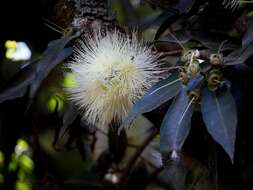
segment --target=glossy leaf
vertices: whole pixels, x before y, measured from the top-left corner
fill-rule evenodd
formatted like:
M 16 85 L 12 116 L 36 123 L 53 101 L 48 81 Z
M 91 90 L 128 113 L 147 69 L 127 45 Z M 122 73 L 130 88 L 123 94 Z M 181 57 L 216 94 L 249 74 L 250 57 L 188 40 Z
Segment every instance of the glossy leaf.
M 170 1 L 164 0 L 166 1 L 162 0 L 143 0 L 145 1 L 152 5 L 157 6 L 167 11 L 173 11 L 172 7 L 171 9 L 172 2 Z
M 208 48 L 213 50 L 218 51 L 218 50 L 222 43 L 224 44 L 223 45 L 221 51 L 229 50 L 233 50 L 239 47 L 231 40 L 229 41 L 225 41 L 228 40 L 223 38 L 223 37 L 215 35 L 215 34 L 199 31 L 191 31 L 190 34 L 192 35 L 192 39 L 197 41 L 201 43 L 204 46 Z M 223 43 L 224 41 L 226 43 Z
M 181 82 L 178 75 L 178 72 L 174 72 L 176 73 L 171 74 L 168 78 L 159 82 L 151 88 L 148 91 L 145 96 L 138 101 L 137 101 L 132 110 L 129 114 L 127 118 L 124 120 L 120 130 L 124 127 L 128 126 L 137 116 L 144 113 L 149 112 L 155 109 L 175 96 L 176 96 L 181 88 Z
M 208 131 L 213 138 L 218 143 L 222 146 L 229 156 L 232 162 L 234 157 L 234 149 L 236 136 L 237 116 L 236 104 L 228 88 L 219 92 L 211 92 L 208 88 L 204 88 L 202 94 L 201 109 L 203 118 L 206 125 Z
M 189 98 L 187 92 L 187 88 L 183 88 L 178 96 L 177 96 L 167 112 L 162 123 L 160 131 L 160 148 L 162 153 L 169 153 L 175 151 L 179 151 L 182 147 L 185 140 L 189 133 L 190 129 L 191 119 L 193 112 L 192 106 L 192 102 Z

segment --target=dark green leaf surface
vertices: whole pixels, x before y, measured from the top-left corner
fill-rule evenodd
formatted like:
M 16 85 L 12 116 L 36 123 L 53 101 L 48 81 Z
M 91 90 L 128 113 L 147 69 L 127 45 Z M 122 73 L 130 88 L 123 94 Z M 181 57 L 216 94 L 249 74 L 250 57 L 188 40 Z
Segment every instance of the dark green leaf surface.
M 142 98 L 138 101 L 136 103 L 133 107 L 132 111 L 129 113 L 128 117 L 124 120 L 122 125 L 121 128 L 124 127 L 128 126 L 137 116 L 144 113 L 149 112 L 155 109 L 175 96 L 176 96 L 181 88 L 181 82 L 178 75 L 178 72 L 174 72 L 176 73 L 171 74 L 168 78 L 159 82 L 151 88 L 150 89 L 143 98 Z
M 187 94 L 187 88 L 183 88 L 178 96 L 177 96 L 167 112 L 161 126 L 160 133 L 160 148 L 162 153 L 166 153 L 174 151 L 177 151 L 181 149 L 185 140 L 189 133 L 190 129 L 191 119 L 193 112 L 192 106 L 191 102 L 192 103 Z
M 228 88 L 218 93 L 210 91 L 208 88 L 204 88 L 202 94 L 201 109 L 204 121 L 206 125 L 208 131 L 213 138 L 218 143 L 222 146 L 229 156 L 232 162 L 234 157 L 234 150 L 236 135 L 237 117 L 237 113 L 235 101 L 230 92 Z

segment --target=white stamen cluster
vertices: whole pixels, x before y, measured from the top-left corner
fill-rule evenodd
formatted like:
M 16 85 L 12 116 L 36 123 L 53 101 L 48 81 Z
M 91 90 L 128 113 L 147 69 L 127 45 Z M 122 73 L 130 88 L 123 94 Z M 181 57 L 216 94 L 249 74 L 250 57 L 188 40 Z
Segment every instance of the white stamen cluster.
M 144 93 L 146 89 L 150 87 L 159 80 L 162 71 L 158 62 L 159 56 L 154 54 L 149 47 L 145 46 L 143 42 L 137 40 L 136 34 L 126 35 L 115 31 L 113 32 L 108 32 L 104 35 L 99 32 L 95 33 L 93 37 L 86 37 L 75 49 L 73 59 L 68 65 L 75 77 L 76 85 L 67 89 L 70 94 L 70 98 L 77 104 L 84 114 L 84 118 L 91 124 L 99 126 L 107 126 L 113 121 L 121 122 L 122 119 L 127 115 L 135 101 L 139 99 Z

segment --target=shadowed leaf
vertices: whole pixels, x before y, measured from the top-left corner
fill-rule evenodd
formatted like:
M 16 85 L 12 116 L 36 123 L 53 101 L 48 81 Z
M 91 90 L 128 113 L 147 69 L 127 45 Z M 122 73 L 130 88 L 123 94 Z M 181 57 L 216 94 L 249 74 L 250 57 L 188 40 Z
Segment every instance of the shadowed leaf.
M 203 82 L 204 78 L 204 76 L 203 76 L 199 74 L 199 75 L 196 76 L 189 81 L 187 85 L 188 89 L 189 90 L 193 90 L 198 87 L 199 87 L 199 85 Z
M 62 47 L 60 51 L 56 53 L 56 54 L 53 58 L 53 55 L 50 60 L 47 55 L 44 60 L 43 57 L 38 63 L 40 66 L 37 71 L 35 79 L 32 83 L 30 87 L 29 96 L 29 100 L 27 108 L 27 110 L 32 103 L 35 95 L 43 80 L 47 77 L 51 70 L 68 57 L 72 54 L 72 48 L 66 48 Z
M 108 139 L 109 151 L 112 157 L 112 159 L 116 164 L 120 163 L 124 156 L 126 151 L 127 145 L 127 137 L 124 129 L 118 136 L 117 133 L 118 126 L 117 124 L 115 125 L 111 125 L 108 132 Z
M 157 31 L 155 36 L 155 40 L 156 40 L 162 35 L 164 31 L 168 29 L 171 25 L 173 23 L 179 18 L 179 15 L 177 14 L 172 13 L 169 15 L 167 15 L 167 19 L 162 23 Z
M 224 58 L 224 64 L 227 65 L 231 65 L 242 64 L 249 58 L 253 55 L 253 43 L 247 46 L 248 47 L 243 47 L 234 51 Z
M 20 71 L 7 83 L 6 87 L 1 90 L 0 95 L 0 103 L 4 102 L 4 101 L 21 97 L 26 93 L 29 85 L 35 78 L 36 69 L 36 65 L 32 63 L 31 64 L 25 67 Z
M 193 5 L 195 1 L 196 0 L 181 0 L 173 7 L 178 10 L 179 10 L 180 13 L 186 13 L 190 10 Z
M 28 65 L 20 70 L 17 74 L 13 79 L 9 81 L 6 87 L 1 91 L 0 96 L 0 103 L 4 101 L 24 96 L 29 86 L 29 100 L 27 108 L 29 108 L 38 89 L 41 83 L 48 75 L 51 70 L 59 63 L 72 54 L 72 48 L 64 48 L 70 40 L 80 35 L 78 34 L 71 36 L 67 36 L 63 38 L 53 41 L 49 43 L 47 48 L 43 54 L 40 60 L 33 64 Z
M 63 116 L 63 124 L 58 135 L 58 140 L 60 140 L 65 134 L 68 128 L 74 121 L 77 117 L 79 113 L 78 112 L 78 111 L 74 105 L 70 104 L 69 107 L 69 109 L 67 109 Z
M 252 21 L 249 25 L 247 30 L 243 37 L 242 42 L 242 46 L 245 47 L 249 45 L 253 40 L 253 25 Z

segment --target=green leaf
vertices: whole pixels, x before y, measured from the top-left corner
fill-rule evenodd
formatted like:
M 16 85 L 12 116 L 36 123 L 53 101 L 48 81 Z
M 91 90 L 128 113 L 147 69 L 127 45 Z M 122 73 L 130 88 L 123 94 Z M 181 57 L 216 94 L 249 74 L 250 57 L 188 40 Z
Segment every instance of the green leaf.
M 185 140 L 188 135 L 190 130 L 191 118 L 193 113 L 192 104 L 192 100 L 189 100 L 189 98 L 187 92 L 187 88 L 183 88 L 180 93 L 175 99 L 166 114 L 162 123 L 160 131 L 160 149 L 162 153 L 168 153 L 176 151 L 179 151 L 182 147 Z
M 223 89 L 219 92 L 211 92 L 208 88 L 204 88 L 202 92 L 202 96 L 201 107 L 202 115 L 208 131 L 215 141 L 222 146 L 229 156 L 232 162 L 234 158 L 234 149 L 236 136 L 237 116 L 236 104 L 228 88 Z
M 178 93 L 182 86 L 181 83 L 178 72 L 174 72 L 166 79 L 159 82 L 151 88 L 148 91 L 145 96 L 138 101 L 137 101 L 132 110 L 129 114 L 128 116 L 123 122 L 119 130 L 119 132 L 124 127 L 125 127 L 129 126 L 132 121 L 138 116 L 141 114 L 152 111 L 178 94 Z

